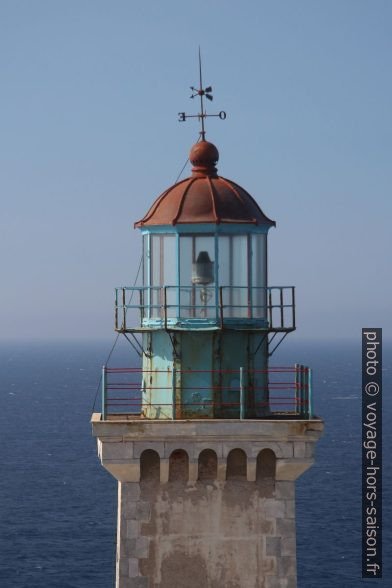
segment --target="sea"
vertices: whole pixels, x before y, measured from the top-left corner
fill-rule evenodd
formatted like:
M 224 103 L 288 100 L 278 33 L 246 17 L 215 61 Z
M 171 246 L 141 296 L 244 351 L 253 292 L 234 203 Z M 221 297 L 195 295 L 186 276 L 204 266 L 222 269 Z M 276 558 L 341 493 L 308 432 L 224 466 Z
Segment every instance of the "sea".
M 113 588 L 115 579 L 116 506 L 117 500 L 116 481 L 100 466 L 90 424 L 96 394 L 96 410 L 100 412 L 98 387 L 101 367 L 106 361 L 113 341 L 87 342 L 2 342 L 0 349 L 0 588 Z M 315 413 L 325 419 L 325 434 L 318 444 L 315 465 L 298 480 L 296 497 L 298 588 L 356 588 L 364 584 L 392 587 L 392 502 L 391 498 L 392 412 L 391 386 L 392 374 L 392 344 L 384 344 L 383 383 L 383 441 L 384 445 L 383 494 L 383 579 L 363 580 L 361 576 L 361 345 L 359 333 L 358 341 L 296 342 L 294 334 L 278 348 L 271 360 L 271 365 L 292 365 L 299 362 L 313 368 Z M 133 350 L 125 339 L 113 351 L 109 366 L 134 367 L 139 364 Z

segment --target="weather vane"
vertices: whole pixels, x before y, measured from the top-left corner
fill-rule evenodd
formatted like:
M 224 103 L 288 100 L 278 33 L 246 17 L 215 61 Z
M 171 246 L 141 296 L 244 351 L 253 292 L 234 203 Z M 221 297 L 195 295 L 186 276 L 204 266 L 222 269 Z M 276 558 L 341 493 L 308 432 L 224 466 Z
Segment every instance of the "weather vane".
M 207 114 L 204 108 L 204 104 L 203 100 L 204 96 L 210 101 L 214 100 L 211 91 L 212 93 L 212 87 L 210 86 L 203 88 L 202 78 L 201 55 L 199 46 L 199 89 L 191 86 L 192 94 L 190 98 L 200 97 L 200 113 L 192 115 L 189 115 L 184 112 L 178 113 L 179 119 L 177 119 L 181 122 L 185 122 L 187 118 L 198 118 L 201 122 L 201 128 L 200 135 L 202 141 L 205 141 L 205 118 L 210 117 L 218 117 L 222 120 L 226 119 L 226 111 L 221 111 L 217 114 Z

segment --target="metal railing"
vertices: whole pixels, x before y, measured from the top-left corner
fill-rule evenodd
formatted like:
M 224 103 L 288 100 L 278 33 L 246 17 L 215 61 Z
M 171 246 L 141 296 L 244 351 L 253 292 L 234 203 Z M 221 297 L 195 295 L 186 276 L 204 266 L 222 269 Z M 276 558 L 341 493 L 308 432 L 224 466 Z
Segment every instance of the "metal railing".
M 246 370 L 242 368 L 235 370 L 175 370 L 149 371 L 138 368 L 110 368 L 103 365 L 102 374 L 102 420 L 111 415 L 125 414 L 137 417 L 149 410 L 156 408 L 165 409 L 167 418 L 176 419 L 178 415 L 189 410 L 202 408 L 210 414 L 209 418 L 227 418 L 216 416 L 220 411 L 229 409 L 236 418 L 246 418 L 250 395 L 253 399 L 252 410 L 264 413 L 258 418 L 290 418 L 309 419 L 313 418 L 312 379 L 312 369 L 296 363 L 294 367 L 275 367 L 264 370 Z M 228 374 L 233 379 L 238 379 L 238 386 L 213 385 L 209 386 L 187 386 L 182 384 L 181 378 L 190 374 L 195 376 L 209 374 L 214 375 L 214 380 Z M 172 384 L 165 386 L 160 384 L 147 386 L 144 382 L 153 380 L 159 374 L 164 374 L 167 382 Z M 166 401 L 152 403 L 147 399 L 151 393 L 165 397 Z M 192 397 L 192 402 L 177 402 L 179 389 L 182 397 L 185 393 Z M 221 396 L 228 392 L 236 392 L 236 400 L 225 401 Z M 248 386 L 246 382 L 251 378 L 253 382 L 265 378 L 265 384 Z M 209 394 L 211 398 L 201 397 L 201 391 L 204 396 Z
M 115 289 L 115 330 L 122 332 L 130 331 L 135 321 L 135 316 L 128 317 L 128 311 L 137 311 L 140 325 L 152 328 L 191 326 L 196 324 L 222 327 L 236 321 L 251 321 L 271 330 L 288 331 L 295 329 L 295 288 L 291 286 L 263 287 L 222 286 L 218 287 L 194 285 L 194 286 L 121 287 Z M 137 301 L 133 302 L 136 294 Z

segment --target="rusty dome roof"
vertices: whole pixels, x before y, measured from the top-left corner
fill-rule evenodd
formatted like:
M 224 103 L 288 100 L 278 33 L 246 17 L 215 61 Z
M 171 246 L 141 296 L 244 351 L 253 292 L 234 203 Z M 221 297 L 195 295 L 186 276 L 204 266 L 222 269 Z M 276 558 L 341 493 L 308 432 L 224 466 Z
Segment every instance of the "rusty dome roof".
M 257 203 L 247 191 L 234 182 L 217 175 L 216 164 L 219 158 L 219 153 L 215 145 L 206 141 L 200 141 L 192 147 L 189 158 L 193 166 L 192 171 L 192 176 L 173 185 L 160 195 L 143 218 L 135 223 L 135 227 L 200 223 L 245 223 L 249 224 L 275 226 L 275 222 L 268 218 L 262 211 Z

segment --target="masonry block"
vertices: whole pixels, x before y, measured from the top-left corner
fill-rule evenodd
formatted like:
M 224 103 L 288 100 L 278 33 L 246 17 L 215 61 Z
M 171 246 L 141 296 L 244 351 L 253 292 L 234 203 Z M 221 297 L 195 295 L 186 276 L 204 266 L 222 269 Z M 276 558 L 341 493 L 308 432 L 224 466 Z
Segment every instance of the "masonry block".
M 296 441 L 298 442 L 294 443 L 294 457 L 297 458 L 304 458 L 306 457 L 305 452 L 306 445 L 305 442 L 301 441 Z
M 296 541 L 294 537 L 287 538 L 287 537 L 281 539 L 281 554 L 284 556 L 288 556 L 295 557 L 296 555 Z
M 293 481 L 276 481 L 275 486 L 275 495 L 277 499 L 294 499 L 295 493 L 295 486 Z
M 123 500 L 128 501 L 138 500 L 140 496 L 140 487 L 138 483 L 123 483 L 121 486 L 121 490 L 122 498 Z
M 287 557 L 283 556 L 278 559 L 277 568 L 278 576 L 287 578 L 288 576 L 296 574 L 296 561 L 295 557 Z
M 266 537 L 266 555 L 272 555 L 276 557 L 280 557 L 281 553 L 281 538 L 279 537 Z
M 220 481 L 225 481 L 226 479 L 226 472 L 227 464 L 226 460 L 220 459 L 218 459 L 217 470 L 217 480 Z
M 124 460 L 133 459 L 133 442 L 111 442 L 106 439 L 101 444 L 101 460 L 110 460 L 115 459 Z
M 129 566 L 128 570 L 129 572 L 129 576 L 130 578 L 134 578 L 139 576 L 139 560 L 133 557 L 128 559 Z
M 163 483 L 167 483 L 169 479 L 169 459 L 161 459 L 160 464 L 160 482 Z
M 295 508 L 295 501 L 290 499 L 285 501 L 285 506 L 284 515 L 286 518 L 290 518 L 294 519 L 296 515 Z
M 274 499 L 265 499 L 264 506 L 263 510 L 266 518 L 273 518 L 273 519 L 285 517 L 285 501 Z
M 150 517 L 150 506 L 149 502 L 145 501 L 125 501 L 122 507 L 122 511 L 126 519 L 131 519 L 144 522 L 148 522 Z
M 295 535 L 295 520 L 293 519 L 286 519 L 282 518 L 276 520 L 276 535 L 282 537 L 294 537 Z
M 189 464 L 189 482 L 196 482 L 198 478 L 198 462 L 190 461 Z
M 247 462 L 247 481 L 252 482 L 256 481 L 256 467 L 257 463 L 256 460 L 252 459 L 248 459 Z
M 130 520 L 126 521 L 126 537 L 129 538 L 134 538 L 139 536 L 140 530 L 140 522 L 136 520 L 132 519 L 134 520 Z
M 140 482 L 140 464 L 139 460 L 102 460 L 102 465 L 120 482 Z

